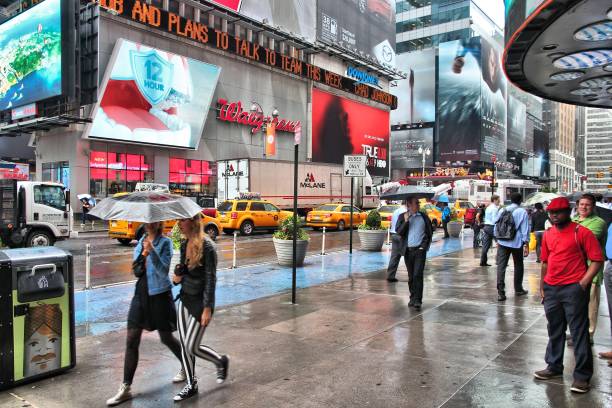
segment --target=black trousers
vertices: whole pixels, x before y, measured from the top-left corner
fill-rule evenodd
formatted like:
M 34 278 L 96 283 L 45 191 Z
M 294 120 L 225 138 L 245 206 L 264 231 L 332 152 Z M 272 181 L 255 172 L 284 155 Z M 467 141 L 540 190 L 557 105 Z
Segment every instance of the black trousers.
M 448 221 L 443 221 L 442 224 L 444 232 L 444 238 L 449 238 L 448 227 L 447 229 Z
M 407 248 L 405 252 L 404 259 L 408 274 L 409 279 L 408 281 L 411 300 L 417 303 L 422 303 L 423 293 L 423 275 L 426 258 L 426 251 L 424 250 Z
M 563 372 L 563 361 L 566 344 L 566 327 L 569 326 L 574 345 L 575 364 L 574 379 L 589 382 L 593 373 L 593 359 L 588 328 L 589 330 L 588 308 L 590 293 L 590 284 L 586 290 L 576 283 L 571 285 L 558 286 L 544 285 L 544 307 L 548 323 L 548 332 L 549 340 L 546 352 L 545 359 L 549 370 L 559 373 Z
M 492 225 L 486 225 L 483 227 L 482 242 L 482 247 L 480 260 L 480 264 L 483 265 L 488 262 L 488 252 L 492 245 L 493 240 L 494 226 Z
M 505 294 L 505 276 L 506 270 L 510 256 L 513 258 L 514 270 L 514 288 L 515 292 L 522 291 L 523 289 L 522 283 L 524 274 L 523 253 L 523 248 L 512 248 L 498 245 L 497 254 L 497 289 L 499 294 Z
M 387 279 L 394 279 L 396 275 L 397 269 L 402 256 L 404 255 L 403 246 L 403 241 L 400 235 L 396 234 L 392 234 L 392 240 L 391 255 L 387 271 Z
M 473 248 L 477 248 L 481 245 L 480 239 L 480 235 L 481 227 L 478 223 L 474 223 L 473 225 L 472 223 L 472 229 L 474 234 L 473 239 Z

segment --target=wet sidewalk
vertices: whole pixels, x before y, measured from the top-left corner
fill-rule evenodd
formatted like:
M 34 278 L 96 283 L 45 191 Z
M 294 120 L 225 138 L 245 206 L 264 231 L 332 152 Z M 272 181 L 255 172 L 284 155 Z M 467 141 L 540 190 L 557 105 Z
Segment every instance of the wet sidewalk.
M 220 299 L 225 305 L 244 298 L 243 303 L 218 309 L 203 342 L 232 358 L 228 382 L 220 386 L 215 383 L 215 369 L 207 363 L 198 360 L 200 395 L 179 405 L 186 407 L 491 407 L 607 407 L 612 406 L 612 368 L 596 357 L 593 389 L 587 395 L 572 395 L 569 390 L 573 360 L 571 349 L 567 349 L 565 377 L 549 382 L 537 382 L 531 372 L 544 367 L 543 358 L 546 345 L 546 322 L 537 291 L 539 283 L 539 266 L 532 258 L 526 262 L 525 286 L 530 292 L 527 297 L 516 298 L 510 290 L 507 302 L 497 303 L 494 267 L 480 268 L 475 250 L 461 248 L 461 240 L 437 242 L 426 267 L 424 306 L 420 313 L 409 307 L 406 268 L 400 267 L 398 283 L 390 284 L 383 278 L 387 254 L 354 253 L 351 263 L 336 261 L 331 256 L 315 261 L 301 271 L 300 287 L 297 305 L 290 305 L 288 293 L 267 295 L 263 288 L 240 289 L 259 285 L 257 275 L 285 282 L 283 275 L 264 270 L 247 274 L 237 270 L 220 272 Z M 80 337 L 77 342 L 77 368 L 65 375 L 0 393 L 0 406 L 9 408 L 104 407 L 104 401 L 116 391 L 122 376 L 125 331 L 112 329 L 101 335 Z M 133 388 L 136 398 L 120 407 L 173 407 L 172 397 L 181 387 L 170 383 L 180 364 L 152 333 L 144 336 L 141 346 L 141 357 Z M 603 295 L 594 353 L 612 348 L 609 320 Z M 510 266 L 506 277 L 507 283 L 512 282 L 513 272 Z M 278 291 L 285 284 L 269 282 Z M 119 307 L 109 302 L 107 308 Z M 248 301 L 254 295 L 260 299 Z

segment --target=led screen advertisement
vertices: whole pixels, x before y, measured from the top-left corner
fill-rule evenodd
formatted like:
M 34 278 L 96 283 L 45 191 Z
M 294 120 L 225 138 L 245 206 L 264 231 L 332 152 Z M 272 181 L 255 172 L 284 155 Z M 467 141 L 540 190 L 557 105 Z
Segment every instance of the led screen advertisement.
M 409 74 L 408 78 L 397 81 L 397 86 L 391 88 L 391 94 L 398 96 L 398 105 L 397 109 L 391 112 L 391 122 L 393 125 L 400 124 L 409 124 L 423 122 L 435 122 L 435 49 L 431 49 L 415 52 L 399 54 L 396 58 L 397 68 Z
M 379 109 L 313 88 L 312 101 L 312 159 L 315 162 L 343 164 L 344 155 L 351 154 L 363 154 L 367 156 L 369 175 L 388 176 L 388 152 L 390 128 L 389 123 L 389 112 Z
M 406 169 L 421 168 L 423 164 L 422 159 L 422 154 L 418 151 L 420 147 L 424 149 L 430 148 L 430 154 L 425 156 L 425 166 L 433 166 L 433 128 L 422 128 L 420 129 L 415 129 L 396 131 L 391 132 L 390 150 L 391 158 L 391 167 L 393 170 L 400 169 Z
M 507 107 L 508 115 L 507 123 L 508 127 L 508 137 L 507 146 L 508 150 L 521 151 L 528 151 L 526 132 L 527 128 L 526 117 L 526 105 L 513 96 L 508 94 L 508 103 Z
M 395 43 L 396 32 L 395 25 L 395 1 L 391 0 L 318 0 L 317 5 L 317 39 L 333 46 L 359 52 L 373 57 L 381 63 L 396 66 Z
M 46 0 L 0 25 L 0 110 L 5 110 L 61 95 L 63 87 L 62 78 L 62 10 L 71 3 L 58 0 Z
M 126 40 L 120 39 L 117 43 L 107 69 L 99 103 L 96 107 L 93 122 L 88 131 L 89 138 L 112 140 L 130 143 L 150 144 L 181 148 L 197 149 L 219 77 L 221 68 L 216 66 Z

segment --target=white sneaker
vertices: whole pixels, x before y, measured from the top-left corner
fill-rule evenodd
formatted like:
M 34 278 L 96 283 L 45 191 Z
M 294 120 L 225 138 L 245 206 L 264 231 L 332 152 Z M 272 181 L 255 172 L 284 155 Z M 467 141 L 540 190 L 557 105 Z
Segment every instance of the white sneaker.
M 172 382 L 175 383 L 180 383 L 186 381 L 186 374 L 184 369 L 182 367 L 177 374 L 173 377 Z
M 108 406 L 115 406 L 133 398 L 131 391 L 131 386 L 127 384 L 121 384 L 120 388 L 115 396 L 107 400 L 106 402 Z

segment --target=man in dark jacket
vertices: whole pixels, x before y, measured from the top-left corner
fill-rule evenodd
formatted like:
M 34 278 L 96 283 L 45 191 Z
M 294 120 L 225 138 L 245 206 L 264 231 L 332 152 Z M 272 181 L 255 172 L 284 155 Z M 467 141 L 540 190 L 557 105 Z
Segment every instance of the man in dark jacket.
M 404 260 L 408 271 L 409 281 L 410 299 L 409 306 L 415 307 L 419 311 L 422 305 L 423 287 L 423 273 L 426 259 L 426 255 L 432 241 L 433 230 L 428 216 L 419 210 L 419 202 L 417 198 L 410 198 L 407 203 L 409 210 L 400 216 L 395 227 L 396 234 L 401 237 L 404 250 Z

